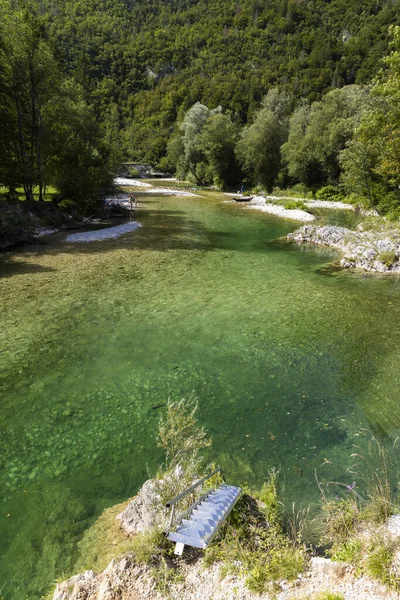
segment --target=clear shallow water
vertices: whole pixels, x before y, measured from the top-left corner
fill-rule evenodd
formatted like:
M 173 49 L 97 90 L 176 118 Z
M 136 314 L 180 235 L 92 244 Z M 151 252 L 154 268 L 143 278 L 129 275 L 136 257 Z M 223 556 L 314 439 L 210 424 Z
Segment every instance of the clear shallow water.
M 345 472 L 356 443 L 365 450 L 367 440 L 359 431 L 366 426 L 388 445 L 400 430 L 400 411 L 398 406 L 400 335 L 398 280 L 338 272 L 326 267 L 336 255 L 330 251 L 283 244 L 277 240 L 297 225 L 226 203 L 205 194 L 203 198 L 144 198 L 145 207 L 138 216 L 144 227 L 119 239 L 83 245 L 63 244 L 59 235 L 44 244 L 0 257 L 1 326 L 0 499 L 0 581 L 7 600 L 39 597 L 54 578 L 73 569 L 77 541 L 104 508 L 131 496 L 162 460 L 155 439 L 162 402 L 195 393 L 199 400 L 199 418 L 215 439 L 210 457 L 222 465 L 230 482 L 260 485 L 271 467 L 280 468 L 285 501 L 317 502 L 314 468 L 322 481 L 352 482 Z

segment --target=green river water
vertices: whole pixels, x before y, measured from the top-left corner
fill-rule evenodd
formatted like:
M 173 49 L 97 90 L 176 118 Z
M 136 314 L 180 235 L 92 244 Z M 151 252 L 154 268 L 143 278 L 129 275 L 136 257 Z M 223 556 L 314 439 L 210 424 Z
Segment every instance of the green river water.
M 202 192 L 198 198 L 144 196 L 138 218 L 144 227 L 115 240 L 83 244 L 65 244 L 63 233 L 47 238 L 44 243 L 5 253 L 0 258 L 1 351 L 0 460 L 0 591 L 6 600 L 37 600 L 55 578 L 73 570 L 78 540 L 104 509 L 132 495 L 163 459 L 156 445 L 157 422 L 165 407 L 153 407 L 194 393 L 199 401 L 199 419 L 212 435 L 214 444 L 209 458 L 223 466 L 228 482 L 260 485 L 272 467 L 279 467 L 283 497 L 287 503 L 306 504 L 319 500 L 313 469 L 322 481 L 354 482 L 356 475 L 346 473 L 355 444 L 364 451 L 369 437 L 359 432 L 366 427 L 389 446 L 400 430 L 400 412 L 398 403 L 400 346 L 399 279 L 333 270 L 328 265 L 337 255 L 331 251 L 286 244 L 277 239 L 296 228 L 296 224 L 222 201 L 227 197 Z M 349 217 L 326 215 L 331 222 Z

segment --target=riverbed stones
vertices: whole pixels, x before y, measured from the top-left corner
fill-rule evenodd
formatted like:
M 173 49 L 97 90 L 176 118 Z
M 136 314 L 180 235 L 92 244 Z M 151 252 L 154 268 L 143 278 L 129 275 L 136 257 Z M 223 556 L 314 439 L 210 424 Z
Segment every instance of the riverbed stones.
M 287 235 L 287 240 L 300 243 L 307 242 L 332 247 L 342 252 L 343 256 L 340 263 L 343 268 L 357 267 L 367 271 L 384 273 L 389 272 L 400 273 L 400 230 L 394 228 L 390 230 L 383 230 L 365 231 L 360 228 L 354 231 L 338 226 L 322 226 L 306 225 Z

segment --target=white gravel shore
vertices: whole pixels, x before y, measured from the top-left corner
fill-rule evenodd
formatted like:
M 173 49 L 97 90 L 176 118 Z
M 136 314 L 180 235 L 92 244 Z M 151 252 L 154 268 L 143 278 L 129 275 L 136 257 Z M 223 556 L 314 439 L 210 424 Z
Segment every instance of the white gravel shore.
M 168 196 L 166 195 L 193 197 L 199 197 L 198 195 L 191 192 L 186 191 L 182 190 L 177 190 L 170 188 L 166 188 L 152 187 L 152 188 L 145 191 L 149 194 L 164 195 Z
M 108 239 L 116 238 L 124 234 L 135 230 L 141 227 L 141 224 L 137 222 L 130 222 L 121 225 L 98 230 L 85 232 L 81 232 L 68 235 L 65 239 L 66 242 L 90 242 Z
M 336 209 L 355 210 L 355 206 L 350 204 L 337 201 L 310 200 L 303 200 L 304 204 L 309 207 L 322 208 L 332 208 Z
M 261 196 L 255 196 L 250 203 L 245 206 L 250 209 L 254 209 L 273 214 L 277 216 L 289 219 L 304 222 L 310 222 L 315 220 L 315 217 L 309 213 L 303 210 L 297 209 L 289 210 L 280 205 L 269 203 L 267 203 L 265 198 Z
M 152 187 L 152 185 L 148 183 L 134 179 L 130 178 L 118 177 L 114 179 L 114 181 L 115 185 L 124 186 L 146 187 Z

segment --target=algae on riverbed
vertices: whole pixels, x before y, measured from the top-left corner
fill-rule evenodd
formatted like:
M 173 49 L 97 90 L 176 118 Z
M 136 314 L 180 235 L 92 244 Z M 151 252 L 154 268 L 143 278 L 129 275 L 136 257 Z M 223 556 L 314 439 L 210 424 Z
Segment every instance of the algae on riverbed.
M 374 279 L 348 273 L 322 274 L 321 267 L 335 255 L 328 250 L 299 248 L 274 241 L 293 229 L 294 224 L 222 202 L 219 195 L 201 192 L 201 198 L 140 197 L 139 218 L 144 227 L 120 238 L 86 245 L 65 244 L 62 233 L 41 244 L 3 255 L 0 260 L 1 345 L 0 484 L 5 493 L 0 503 L 1 581 L 7 581 L 4 593 L 7 600 L 40 597 L 49 582 L 73 566 L 78 539 L 104 508 L 131 496 L 161 460 L 155 441 L 159 410 L 152 407 L 194 392 L 199 400 L 199 417 L 215 439 L 211 457 L 223 465 L 231 481 L 261 483 L 271 466 L 281 467 L 287 501 L 310 502 L 317 498 L 313 469 L 318 468 L 325 477 L 325 458 L 335 465 L 345 465 L 361 425 L 373 428 L 383 439 L 395 435 L 400 427 L 397 405 L 399 342 L 399 288 L 395 281 Z M 330 464 L 329 478 L 345 481 L 343 471 Z

